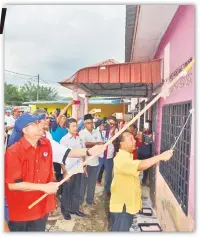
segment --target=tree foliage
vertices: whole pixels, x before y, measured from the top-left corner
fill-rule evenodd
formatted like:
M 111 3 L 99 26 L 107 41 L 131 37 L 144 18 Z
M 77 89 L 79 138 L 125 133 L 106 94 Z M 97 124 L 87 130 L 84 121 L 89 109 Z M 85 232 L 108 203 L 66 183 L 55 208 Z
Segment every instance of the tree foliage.
M 5 104 L 10 105 L 22 105 L 23 102 L 33 101 L 37 101 L 37 92 L 38 90 L 39 97 L 39 101 L 43 101 L 48 100 L 46 101 L 55 100 L 58 98 L 58 93 L 55 88 L 42 86 L 39 86 L 39 88 L 34 84 L 30 82 L 29 82 L 20 87 L 18 87 L 14 85 L 10 84 L 4 83 L 4 92 Z

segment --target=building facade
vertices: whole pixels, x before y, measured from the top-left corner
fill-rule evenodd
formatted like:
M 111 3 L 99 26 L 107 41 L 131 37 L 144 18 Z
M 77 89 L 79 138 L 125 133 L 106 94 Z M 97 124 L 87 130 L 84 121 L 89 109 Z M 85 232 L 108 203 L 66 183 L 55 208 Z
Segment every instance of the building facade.
M 194 118 L 194 113 L 187 124 L 176 146 L 173 159 L 168 163 L 162 163 L 157 167 L 156 174 L 156 196 L 155 201 L 157 213 L 161 220 L 164 228 L 168 231 L 190 231 L 194 230 L 194 223 L 195 213 L 194 198 L 195 194 L 194 189 L 194 168 L 195 164 L 194 149 L 195 123 Z M 194 66 L 186 78 L 183 78 L 182 82 L 177 85 L 166 99 L 160 99 L 157 104 L 157 130 L 156 134 L 157 138 L 156 151 L 158 153 L 173 144 L 179 134 L 182 127 L 192 108 L 195 108 L 195 89 Z M 172 73 L 191 57 L 195 55 L 194 43 L 195 17 L 195 6 L 189 5 L 179 7 L 160 43 L 154 58 L 164 58 L 164 76 Z

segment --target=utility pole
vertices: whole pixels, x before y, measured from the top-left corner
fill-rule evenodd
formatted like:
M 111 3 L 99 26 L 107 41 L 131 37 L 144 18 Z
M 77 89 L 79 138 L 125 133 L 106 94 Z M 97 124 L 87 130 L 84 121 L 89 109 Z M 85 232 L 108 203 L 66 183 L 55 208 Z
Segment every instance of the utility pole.
M 39 73 L 38 75 L 38 79 L 37 92 L 37 102 L 39 99 Z

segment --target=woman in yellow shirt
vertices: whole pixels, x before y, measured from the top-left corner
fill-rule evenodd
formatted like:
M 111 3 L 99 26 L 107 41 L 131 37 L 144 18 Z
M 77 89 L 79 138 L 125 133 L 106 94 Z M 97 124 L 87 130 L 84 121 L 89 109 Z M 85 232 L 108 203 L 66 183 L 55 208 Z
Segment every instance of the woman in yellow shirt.
M 141 189 L 140 183 L 139 176 L 140 171 L 146 170 L 160 161 L 166 161 L 170 159 L 173 154 L 172 150 L 167 151 L 161 154 L 145 160 L 133 160 L 133 156 L 132 152 L 135 148 L 136 141 L 131 133 L 126 131 L 122 135 L 118 137 L 117 146 L 118 153 L 114 159 L 114 176 L 111 187 L 111 192 L 110 207 L 111 217 L 112 231 L 129 231 L 133 220 L 133 215 L 139 212 L 142 208 Z

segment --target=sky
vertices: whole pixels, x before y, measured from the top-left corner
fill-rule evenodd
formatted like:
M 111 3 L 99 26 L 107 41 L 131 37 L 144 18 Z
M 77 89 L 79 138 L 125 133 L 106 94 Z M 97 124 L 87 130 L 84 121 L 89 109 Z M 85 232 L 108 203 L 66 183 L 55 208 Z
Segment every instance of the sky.
M 39 74 L 41 79 L 48 83 L 40 82 L 48 86 L 55 86 L 61 96 L 71 96 L 71 91 L 55 83 L 61 81 L 73 74 L 78 70 L 84 67 L 92 65 L 107 59 L 114 59 L 120 62 L 124 62 L 125 46 L 125 5 L 32 5 L 11 5 L 7 7 L 7 11 L 4 29 L 5 45 L 5 70 L 36 76 Z M 10 84 L 21 85 L 31 79 L 25 75 L 24 78 L 14 77 L 7 74 L 14 74 L 6 71 L 5 77 L 5 81 Z M 36 78 L 32 78 L 31 81 L 36 83 Z

